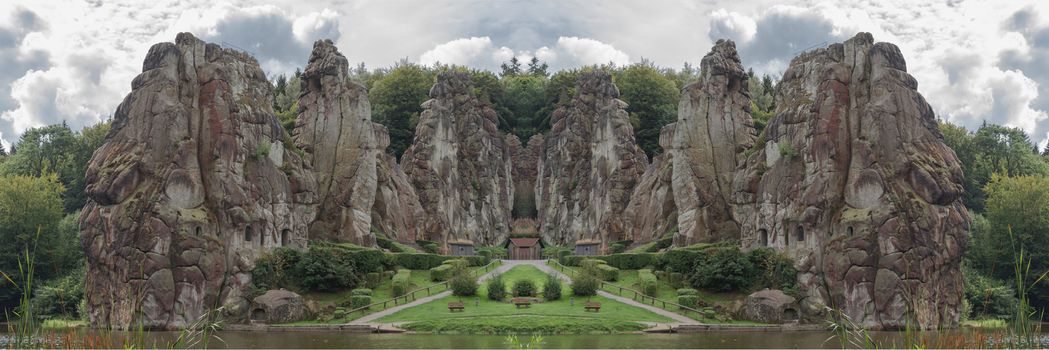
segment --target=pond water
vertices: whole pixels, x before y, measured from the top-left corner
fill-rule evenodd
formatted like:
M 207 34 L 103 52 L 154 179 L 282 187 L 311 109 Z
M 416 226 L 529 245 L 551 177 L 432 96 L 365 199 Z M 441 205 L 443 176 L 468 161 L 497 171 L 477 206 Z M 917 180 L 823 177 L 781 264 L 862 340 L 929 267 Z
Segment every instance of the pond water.
M 831 336 L 830 332 L 815 331 L 771 332 L 709 331 L 700 333 L 664 334 L 565 335 L 551 335 L 543 336 L 540 348 L 751 348 L 840 348 L 840 343 L 835 339 L 828 340 Z M 394 334 L 369 334 L 338 332 L 264 332 L 224 331 L 217 334 L 224 342 L 214 341 L 209 346 L 213 348 L 401 348 L 438 349 L 506 348 L 510 346 L 505 335 Z M 943 342 L 942 338 L 954 339 L 973 339 L 972 331 L 953 331 L 940 333 L 931 332 L 926 334 L 927 339 L 942 339 L 927 341 L 928 347 L 957 347 L 949 345 L 960 343 Z M 144 347 L 165 346 L 179 335 L 174 332 L 152 332 L 145 335 Z M 896 332 L 876 332 L 873 337 L 885 347 L 902 347 L 905 334 Z M 529 336 L 520 336 L 521 341 L 529 342 Z M 1048 343 L 1043 335 L 1043 345 Z

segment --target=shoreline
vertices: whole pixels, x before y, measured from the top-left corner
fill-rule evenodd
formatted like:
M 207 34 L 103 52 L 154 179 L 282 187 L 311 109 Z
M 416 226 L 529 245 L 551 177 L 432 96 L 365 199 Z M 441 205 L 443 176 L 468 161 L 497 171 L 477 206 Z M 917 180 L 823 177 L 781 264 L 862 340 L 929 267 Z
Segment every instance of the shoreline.
M 322 325 L 294 326 L 268 325 L 253 325 L 237 324 L 224 326 L 222 331 L 253 332 L 337 332 L 360 333 L 393 334 L 483 334 L 481 333 L 442 333 L 409 331 L 393 327 L 385 327 L 381 325 L 360 325 L 344 324 Z M 794 325 L 743 325 L 700 324 L 696 325 L 674 325 L 660 330 L 658 326 L 635 332 L 623 332 L 618 334 L 668 334 L 714 332 L 802 332 L 823 331 L 827 330 L 825 326 L 816 324 Z M 585 335 L 588 333 L 565 333 L 560 335 Z

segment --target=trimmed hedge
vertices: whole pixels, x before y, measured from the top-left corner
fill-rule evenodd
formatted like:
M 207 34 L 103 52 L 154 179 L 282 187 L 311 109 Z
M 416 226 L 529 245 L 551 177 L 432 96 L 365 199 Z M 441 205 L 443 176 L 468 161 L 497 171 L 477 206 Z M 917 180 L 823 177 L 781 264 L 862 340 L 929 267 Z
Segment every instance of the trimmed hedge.
M 476 294 L 478 287 L 477 281 L 468 273 L 459 273 L 459 274 L 452 276 L 449 282 L 449 287 L 453 292 L 454 295 L 459 296 L 472 296 Z M 461 272 L 464 270 L 455 270 Z
M 412 270 L 427 270 L 441 265 L 446 260 L 454 259 L 456 257 L 448 256 L 444 256 L 436 254 L 424 253 L 400 253 L 396 254 L 389 254 L 392 265 L 399 266 Z
M 698 291 L 696 289 L 688 288 L 681 288 L 676 290 L 676 292 L 679 296 L 682 295 L 698 295 Z
M 370 296 L 374 293 L 373 292 L 372 289 L 362 288 L 358 288 L 360 289 L 355 289 L 351 291 L 351 295 Z
M 350 308 L 355 309 L 360 308 L 372 304 L 372 297 L 369 295 L 353 295 L 350 299 Z
M 366 287 L 370 288 L 374 288 L 378 287 L 381 283 L 383 278 L 384 273 L 376 272 L 371 272 L 366 274 L 365 275 L 365 283 Z
M 543 287 L 543 295 L 546 300 L 556 300 L 561 298 L 562 290 L 562 280 L 555 275 L 551 273 L 547 275 L 547 279 Z
M 650 267 L 656 267 L 662 264 L 662 258 L 661 254 L 653 253 L 622 253 L 603 256 L 598 256 L 594 258 L 600 259 L 608 263 L 608 265 L 624 270 L 635 270 Z
M 663 259 L 668 271 L 682 273 L 692 273 L 696 260 L 707 254 L 703 253 L 705 252 L 683 249 L 671 249 L 663 254 Z
M 566 266 L 570 266 L 575 267 L 580 266 L 581 261 L 588 258 L 587 256 L 567 255 L 559 258 L 559 263 Z
M 667 274 L 668 278 L 668 282 L 671 286 L 675 288 L 679 288 L 683 287 L 685 280 L 684 274 L 680 272 L 669 272 Z
M 605 264 L 601 264 L 597 266 L 597 270 L 602 279 L 608 281 L 618 281 L 619 269 Z
M 531 280 L 525 279 L 515 281 L 513 286 L 514 296 L 519 297 L 530 297 L 536 295 L 537 289 L 535 283 Z
M 490 279 L 487 284 L 488 297 L 490 300 L 501 301 L 505 298 L 506 294 L 506 287 L 501 275 L 497 275 Z
M 586 273 L 581 273 L 573 277 L 571 287 L 573 294 L 577 296 L 591 296 L 596 295 L 597 291 L 600 287 L 601 282 L 597 277 L 592 274 Z
M 455 266 L 448 264 L 444 264 L 430 269 L 430 277 L 432 281 L 441 281 L 448 280 L 451 276 L 455 269 Z
M 691 308 L 698 308 L 700 299 L 698 295 L 679 295 L 677 299 L 677 303 L 683 306 Z
M 398 297 L 404 295 L 409 291 L 410 285 L 411 270 L 404 269 L 400 269 L 393 277 L 392 282 L 392 292 L 393 296 Z
M 651 270 L 647 269 L 643 269 L 638 271 L 639 282 L 641 290 L 644 294 L 651 296 L 657 296 L 658 292 L 658 283 L 656 277 Z
M 460 259 L 463 259 L 469 262 L 469 266 L 484 266 L 491 262 L 491 258 L 481 255 L 477 255 L 475 256 L 468 256 L 460 257 Z
M 597 259 L 590 258 L 592 259 L 584 259 L 580 262 L 579 266 L 585 269 L 596 269 L 598 266 L 603 265 L 607 265 L 607 262 Z

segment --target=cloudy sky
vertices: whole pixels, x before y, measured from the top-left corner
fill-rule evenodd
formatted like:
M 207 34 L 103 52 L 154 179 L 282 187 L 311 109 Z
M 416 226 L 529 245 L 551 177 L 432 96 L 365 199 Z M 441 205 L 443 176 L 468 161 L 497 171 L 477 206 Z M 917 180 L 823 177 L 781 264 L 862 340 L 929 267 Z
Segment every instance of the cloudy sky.
M 511 57 L 539 57 L 555 68 L 610 62 L 625 64 L 647 58 L 660 65 L 678 68 L 685 62 L 697 63 L 717 38 L 735 39 L 745 65 L 760 73 L 779 75 L 793 56 L 808 48 L 844 40 L 860 31 L 872 32 L 876 40 L 899 44 L 922 93 L 942 118 L 974 129 L 984 121 L 1024 128 L 1038 144 L 1045 145 L 1049 129 L 1049 0 L 1006 1 L 994 0 L 749 1 L 673 0 L 615 1 L 546 0 L 510 1 L 450 0 L 309 0 L 240 1 L 236 0 L 5 0 L 0 2 L 0 144 L 8 148 L 26 128 L 63 122 L 76 129 L 108 118 L 129 89 L 151 44 L 173 40 L 178 32 L 188 31 L 208 41 L 246 50 L 256 56 L 271 77 L 305 65 L 313 40 L 330 37 L 351 62 L 363 62 L 369 67 L 387 66 L 401 59 L 428 64 L 442 62 L 492 69 Z

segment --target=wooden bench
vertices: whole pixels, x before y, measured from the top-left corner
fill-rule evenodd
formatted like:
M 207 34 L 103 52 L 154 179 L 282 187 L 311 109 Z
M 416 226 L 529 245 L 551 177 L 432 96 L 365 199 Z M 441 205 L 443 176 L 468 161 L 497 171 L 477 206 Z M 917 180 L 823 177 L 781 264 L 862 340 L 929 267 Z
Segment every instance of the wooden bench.
M 517 308 L 521 308 L 522 306 L 530 309 L 531 301 L 529 298 L 512 298 L 511 301 Z
M 599 312 L 601 305 L 599 302 L 586 302 L 584 307 L 586 312 L 587 311 L 593 310 L 595 312 Z
M 463 302 L 449 302 L 448 304 L 448 308 L 451 312 L 455 312 L 456 310 L 461 311 L 465 311 L 465 306 Z

